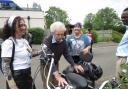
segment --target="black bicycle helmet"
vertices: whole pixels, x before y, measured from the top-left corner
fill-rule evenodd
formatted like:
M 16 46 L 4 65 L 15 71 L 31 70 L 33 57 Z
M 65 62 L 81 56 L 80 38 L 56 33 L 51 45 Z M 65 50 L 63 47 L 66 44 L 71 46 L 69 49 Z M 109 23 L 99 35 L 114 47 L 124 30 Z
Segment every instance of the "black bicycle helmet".
M 102 76 L 103 72 L 102 68 L 99 66 L 94 65 L 96 64 L 86 62 L 82 64 L 82 68 L 83 67 L 85 71 L 84 76 L 86 76 L 90 78 L 90 79 L 95 81 L 96 80 L 100 78 Z

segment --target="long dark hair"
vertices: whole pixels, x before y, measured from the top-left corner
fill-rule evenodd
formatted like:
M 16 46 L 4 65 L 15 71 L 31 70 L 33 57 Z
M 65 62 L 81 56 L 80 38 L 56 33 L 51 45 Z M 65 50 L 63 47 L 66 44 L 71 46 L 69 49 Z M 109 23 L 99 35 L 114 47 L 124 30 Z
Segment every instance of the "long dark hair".
M 21 20 L 25 20 L 21 17 L 19 16 L 16 16 L 13 21 L 12 24 L 11 28 L 8 23 L 9 19 L 9 17 L 7 20 L 3 28 L 3 40 L 5 40 L 9 38 L 11 36 L 15 39 L 16 38 L 15 35 L 16 29 L 16 25 L 17 23 L 19 27 L 19 25 Z

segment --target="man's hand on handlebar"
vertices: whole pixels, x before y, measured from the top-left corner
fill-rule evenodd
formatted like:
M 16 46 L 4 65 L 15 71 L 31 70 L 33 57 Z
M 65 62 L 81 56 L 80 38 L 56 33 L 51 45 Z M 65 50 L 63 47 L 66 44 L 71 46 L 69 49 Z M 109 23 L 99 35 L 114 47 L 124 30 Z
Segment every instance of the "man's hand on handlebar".
M 61 73 L 60 75 L 58 71 L 56 71 L 55 73 L 54 71 L 54 76 L 57 81 L 58 81 L 58 86 L 61 87 L 59 86 L 64 87 L 65 84 L 68 84 L 66 80 L 61 76 Z

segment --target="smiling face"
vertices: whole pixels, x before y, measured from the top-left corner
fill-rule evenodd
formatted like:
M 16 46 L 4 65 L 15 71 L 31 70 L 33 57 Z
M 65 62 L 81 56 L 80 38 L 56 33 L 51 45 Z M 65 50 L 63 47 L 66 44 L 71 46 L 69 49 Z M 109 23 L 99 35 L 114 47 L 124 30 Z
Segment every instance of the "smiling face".
M 54 33 L 54 36 L 57 42 L 61 41 L 63 39 L 61 38 L 65 38 L 64 37 L 65 30 L 61 27 L 60 27 L 56 29 Z
M 74 35 L 79 36 L 81 33 L 81 28 L 79 27 L 74 27 L 73 31 L 74 33 Z
M 124 25 L 128 25 L 128 10 L 126 11 L 124 11 L 121 16 L 121 19 Z
M 23 34 L 24 36 L 26 32 L 26 25 L 24 20 L 22 18 L 21 20 L 16 22 L 16 33 L 15 31 L 16 38 L 22 38 Z

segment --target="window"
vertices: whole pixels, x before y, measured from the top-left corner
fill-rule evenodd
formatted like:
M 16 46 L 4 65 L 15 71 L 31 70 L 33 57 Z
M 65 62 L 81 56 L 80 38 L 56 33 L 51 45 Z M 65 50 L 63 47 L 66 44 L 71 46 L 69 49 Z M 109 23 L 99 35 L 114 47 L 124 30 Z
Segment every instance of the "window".
M 0 10 L 22 10 L 19 6 L 12 1 L 8 0 L 1 0 L 0 3 Z

